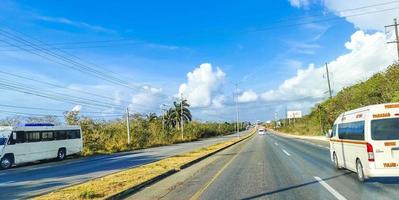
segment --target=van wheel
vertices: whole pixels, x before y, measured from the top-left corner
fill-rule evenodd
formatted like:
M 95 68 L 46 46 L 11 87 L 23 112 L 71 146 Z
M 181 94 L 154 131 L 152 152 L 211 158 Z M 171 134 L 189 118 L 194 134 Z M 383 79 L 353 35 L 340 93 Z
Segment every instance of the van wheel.
M 60 160 L 60 161 L 65 159 L 66 155 L 66 149 L 62 148 L 63 149 L 59 149 L 57 156 L 57 159 Z
M 338 160 L 336 155 L 334 152 L 333 155 L 334 168 L 337 170 L 341 169 L 339 166 Z
M 365 180 L 365 178 L 363 168 L 361 163 L 360 160 L 357 160 L 356 163 L 357 175 L 358 179 L 360 182 L 364 182 Z
M 6 169 L 11 168 L 12 164 L 13 164 L 11 156 L 7 156 L 7 155 L 3 157 L 0 162 L 0 165 L 2 169 Z

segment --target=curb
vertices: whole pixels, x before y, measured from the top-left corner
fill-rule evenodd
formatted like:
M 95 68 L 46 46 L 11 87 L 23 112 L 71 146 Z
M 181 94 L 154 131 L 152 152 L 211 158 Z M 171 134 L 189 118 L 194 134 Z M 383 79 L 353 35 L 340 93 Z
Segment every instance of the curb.
M 273 130 L 270 131 L 274 133 L 275 134 L 277 134 L 284 137 L 300 139 L 316 140 L 319 141 L 328 142 L 330 141 L 326 138 L 322 138 L 310 136 L 308 136 L 294 135 L 281 132 Z
M 236 144 L 246 140 L 250 138 L 254 135 L 255 132 L 254 132 L 237 141 L 213 152 L 196 159 L 184 164 L 178 169 L 171 170 L 155 177 L 140 184 L 132 187 L 126 190 L 120 192 L 104 199 L 109 200 L 119 200 L 138 192 L 144 188 L 153 184 L 165 178 L 178 172 L 183 169 L 187 168 L 211 156 L 232 146 Z

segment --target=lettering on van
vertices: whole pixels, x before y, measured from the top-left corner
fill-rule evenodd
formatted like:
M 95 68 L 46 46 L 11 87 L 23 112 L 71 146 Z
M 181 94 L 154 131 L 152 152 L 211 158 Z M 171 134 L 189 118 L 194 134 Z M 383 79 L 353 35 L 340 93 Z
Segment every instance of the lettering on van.
M 358 118 L 362 118 L 363 116 L 363 114 L 357 114 L 356 116 L 357 120 Z
M 399 104 L 392 104 L 388 105 L 385 105 L 385 108 L 388 109 L 399 108 Z
M 384 167 L 388 168 L 393 167 L 395 167 L 399 166 L 397 163 L 383 163 Z
M 390 113 L 381 113 L 377 114 L 373 114 L 373 118 L 379 118 L 390 117 Z
M 384 145 L 387 146 L 396 146 L 396 142 L 385 142 Z

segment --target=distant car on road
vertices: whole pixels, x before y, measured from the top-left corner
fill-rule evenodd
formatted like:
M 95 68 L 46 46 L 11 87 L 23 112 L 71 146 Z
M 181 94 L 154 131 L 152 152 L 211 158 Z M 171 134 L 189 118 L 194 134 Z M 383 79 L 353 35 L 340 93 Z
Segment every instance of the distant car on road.
M 19 126 L 12 127 L 10 126 L 0 126 L 0 166 L 2 169 L 6 169 L 18 164 L 47 159 L 57 158 L 59 160 L 63 160 L 68 155 L 80 153 L 83 148 L 81 130 L 80 126 L 55 126 L 51 124 L 26 124 Z
M 260 128 L 258 131 L 259 136 L 260 135 L 264 135 L 266 132 L 267 131 L 263 128 Z
M 357 173 L 358 180 L 362 182 L 368 178 L 373 177 L 399 177 L 399 103 L 373 105 L 342 113 L 336 120 L 328 135 L 330 138 L 330 152 L 331 158 L 336 169 L 345 168 Z

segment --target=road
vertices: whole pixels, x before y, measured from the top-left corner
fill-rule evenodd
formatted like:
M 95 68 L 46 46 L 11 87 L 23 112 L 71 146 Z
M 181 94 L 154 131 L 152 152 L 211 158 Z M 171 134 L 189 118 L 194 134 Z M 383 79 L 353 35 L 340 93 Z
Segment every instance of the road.
M 265 135 L 257 135 L 247 141 L 234 146 L 215 155 L 195 165 L 169 177 L 135 194 L 127 199 L 247 199 L 352 199 L 398 199 L 399 193 L 399 179 L 374 179 L 364 183 L 357 182 L 355 173 L 345 170 L 336 171 L 332 166 L 329 156 L 328 143 L 289 138 L 269 133 Z
M 226 136 L 206 139 L 198 141 L 153 148 L 130 152 L 118 153 L 110 155 L 102 155 L 76 159 L 70 159 L 60 162 L 50 162 L 13 168 L 8 170 L 0 170 L 0 199 L 24 199 L 31 196 L 56 189 L 60 187 L 85 181 L 119 171 L 124 169 L 138 166 L 159 160 L 163 158 L 191 151 L 203 147 L 221 142 L 238 136 L 235 134 Z M 244 135 L 244 132 L 239 133 Z

